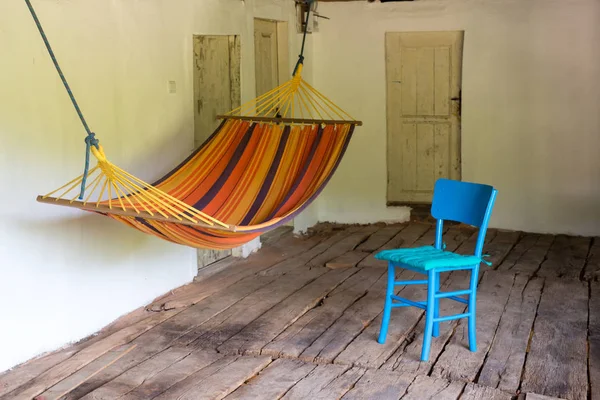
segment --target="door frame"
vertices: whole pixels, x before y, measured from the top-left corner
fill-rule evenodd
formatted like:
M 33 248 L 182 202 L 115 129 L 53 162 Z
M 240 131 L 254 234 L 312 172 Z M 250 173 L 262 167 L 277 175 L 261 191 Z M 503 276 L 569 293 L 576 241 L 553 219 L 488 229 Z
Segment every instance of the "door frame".
M 427 202 L 419 201 L 391 201 L 389 196 L 390 186 L 390 168 L 391 156 L 390 135 L 393 124 L 390 117 L 390 109 L 392 85 L 392 72 L 388 66 L 388 60 L 392 57 L 389 53 L 388 42 L 393 35 L 412 34 L 427 34 L 425 33 L 440 34 L 454 33 L 459 36 L 458 45 L 454 50 L 457 54 L 457 64 L 458 72 L 457 76 L 451 76 L 458 89 L 458 101 L 449 101 L 450 114 L 457 118 L 455 135 L 456 145 L 456 149 L 455 160 L 450 160 L 450 169 L 454 170 L 451 174 L 450 179 L 462 180 L 462 90 L 464 35 L 464 30 L 457 30 L 431 31 L 426 30 L 422 31 L 399 31 L 385 32 L 384 44 L 385 48 L 385 64 L 386 72 L 385 76 L 386 82 L 386 206 L 391 207 L 406 206 L 431 205 L 431 201 Z M 451 92 L 450 97 L 455 97 Z M 400 64 L 399 68 L 401 68 L 401 59 Z

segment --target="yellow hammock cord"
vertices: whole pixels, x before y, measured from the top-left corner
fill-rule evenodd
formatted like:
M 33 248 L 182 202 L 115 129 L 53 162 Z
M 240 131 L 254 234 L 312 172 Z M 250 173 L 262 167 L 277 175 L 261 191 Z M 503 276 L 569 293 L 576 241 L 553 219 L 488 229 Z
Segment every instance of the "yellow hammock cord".
M 83 174 L 57 189 L 43 196 L 38 196 L 38 201 L 74 207 L 87 210 L 148 219 L 162 220 L 223 230 L 235 230 L 235 228 L 204 213 L 132 175 L 107 160 L 102 146 L 98 145 L 98 149 L 91 145 L 91 151 L 97 161 L 96 165 L 88 171 L 85 187 L 86 198 L 79 200 L 81 186 L 84 179 Z M 302 64 L 299 64 L 295 74 L 291 80 L 220 117 L 232 119 L 238 118 L 275 123 L 287 122 L 304 124 L 345 123 L 361 124 L 302 79 Z

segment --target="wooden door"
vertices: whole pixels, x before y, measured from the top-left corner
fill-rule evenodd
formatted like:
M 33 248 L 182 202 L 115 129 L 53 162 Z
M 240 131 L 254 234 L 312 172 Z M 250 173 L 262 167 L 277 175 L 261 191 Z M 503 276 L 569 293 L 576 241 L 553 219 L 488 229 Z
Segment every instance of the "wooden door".
M 195 119 L 195 147 L 199 146 L 211 135 L 221 122 L 216 119 L 217 115 L 225 113 L 239 106 L 241 100 L 240 89 L 240 41 L 238 36 L 194 36 L 194 97 Z
M 387 165 L 388 171 L 387 200 L 389 205 L 407 203 L 431 203 L 435 180 L 441 178 L 460 179 L 460 97 L 463 32 L 412 32 L 408 33 L 386 33 L 387 124 Z
M 278 39 L 278 23 L 274 21 L 255 19 L 254 32 L 255 56 L 256 96 L 259 96 L 271 90 L 279 85 L 279 59 L 278 50 L 279 46 Z
M 216 115 L 223 114 L 239 106 L 241 100 L 240 89 L 240 41 L 238 36 L 194 36 L 194 108 L 195 124 L 194 139 L 195 147 L 200 146 L 211 135 L 221 122 L 216 119 Z M 198 268 L 201 269 L 221 259 L 231 255 L 231 250 L 198 250 Z

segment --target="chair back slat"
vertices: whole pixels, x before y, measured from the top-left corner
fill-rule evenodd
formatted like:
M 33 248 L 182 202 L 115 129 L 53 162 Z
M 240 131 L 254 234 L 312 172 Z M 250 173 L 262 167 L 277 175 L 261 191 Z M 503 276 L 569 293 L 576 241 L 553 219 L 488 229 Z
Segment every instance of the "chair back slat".
M 444 179 L 438 179 L 435 185 L 431 213 L 435 219 L 448 220 L 459 222 L 477 227 L 481 227 L 490 216 L 493 201 L 495 197 L 496 191 L 492 186 L 482 184 Z

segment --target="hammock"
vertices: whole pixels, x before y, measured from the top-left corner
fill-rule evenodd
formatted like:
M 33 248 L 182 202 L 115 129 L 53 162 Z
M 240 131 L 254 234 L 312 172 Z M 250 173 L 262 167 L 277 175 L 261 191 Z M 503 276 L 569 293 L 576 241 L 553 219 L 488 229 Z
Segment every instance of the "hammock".
M 321 192 L 337 168 L 350 141 L 355 126 L 360 124 L 302 79 L 304 39 L 300 56 L 291 80 L 227 114 L 217 117 L 224 120 L 207 141 L 182 163 L 157 182 L 148 184 L 108 161 L 103 148 L 88 127 L 57 62 L 29 0 L 25 0 L 58 72 L 88 135 L 86 139 L 86 160 L 84 173 L 58 189 L 37 198 L 40 202 L 77 208 L 109 217 L 141 231 L 175 243 L 199 248 L 228 249 L 246 243 L 266 231 L 286 223 L 307 207 Z M 89 168 L 90 153 L 96 158 L 96 166 Z

